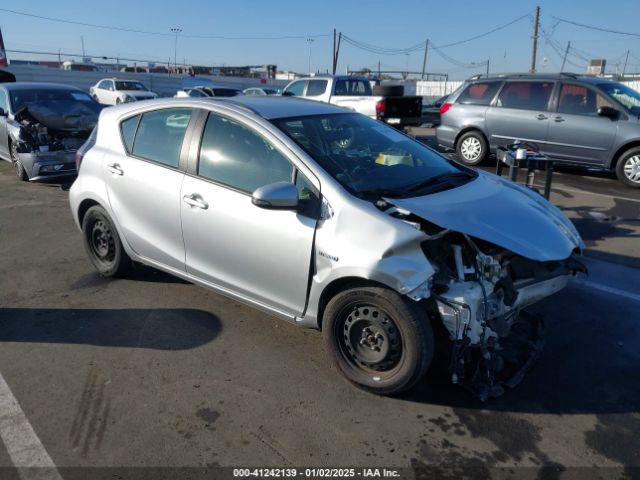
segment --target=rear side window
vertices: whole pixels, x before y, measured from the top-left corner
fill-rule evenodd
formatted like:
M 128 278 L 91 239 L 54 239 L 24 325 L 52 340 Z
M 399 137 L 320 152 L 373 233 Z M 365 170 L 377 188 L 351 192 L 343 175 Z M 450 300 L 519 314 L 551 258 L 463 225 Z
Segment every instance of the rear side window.
M 456 102 L 457 103 L 475 105 L 483 105 L 488 106 L 495 95 L 500 86 L 500 82 L 478 82 L 470 85 L 461 93 Z
M 157 162 L 170 167 L 177 168 L 179 163 L 180 153 L 184 137 L 191 115 L 191 109 L 175 108 L 154 111 L 145 113 L 141 117 L 133 145 L 132 153 L 137 156 Z
M 265 139 L 254 131 L 235 121 L 215 114 L 210 114 L 204 130 L 199 158 L 198 175 L 246 192 L 252 192 L 259 187 L 280 181 L 291 181 L 293 170 L 292 166 L 286 158 L 272 145 Z
M 554 86 L 553 82 L 506 82 L 498 98 L 497 107 L 520 109 L 535 110 L 547 110 L 550 97 Z
M 324 94 L 327 88 L 328 80 L 310 80 L 308 86 L 306 96 L 318 96 Z
M 356 79 L 342 79 L 335 82 L 334 95 L 339 96 L 356 96 L 360 95 L 365 96 L 370 96 L 372 92 L 370 83 L 367 81 Z
M 121 124 L 121 128 L 122 138 L 126 149 L 128 153 L 132 152 L 135 134 L 138 124 L 140 118 L 140 114 L 123 121 Z

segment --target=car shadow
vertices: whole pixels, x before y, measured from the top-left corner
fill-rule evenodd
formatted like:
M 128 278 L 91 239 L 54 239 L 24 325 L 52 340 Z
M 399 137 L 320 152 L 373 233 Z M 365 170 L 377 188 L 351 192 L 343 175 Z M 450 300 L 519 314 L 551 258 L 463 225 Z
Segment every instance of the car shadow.
M 122 279 L 127 280 L 150 283 L 179 284 L 189 284 L 189 282 L 183 279 L 157 269 L 141 264 L 136 264 L 134 268 Z M 74 289 L 79 289 L 107 285 L 115 280 L 102 276 L 95 271 L 90 271 L 76 279 L 71 286 Z
M 530 311 L 545 316 L 545 346 L 538 360 L 519 385 L 499 397 L 483 402 L 461 387 L 452 384 L 448 370 L 442 365 L 434 364 L 423 381 L 415 388 L 400 398 L 407 401 L 476 410 L 563 414 L 594 414 L 640 412 L 640 324 L 628 305 L 622 306 L 618 298 L 604 294 L 593 295 L 590 291 L 575 286 L 567 288 L 567 293 L 559 294 L 536 305 Z
M 106 347 L 122 347 L 163 350 L 185 350 L 198 347 L 215 339 L 221 330 L 221 324 L 217 316 L 203 310 L 189 309 L 53 309 L 31 308 L 0 308 L 0 342 L 13 342 L 91 345 Z

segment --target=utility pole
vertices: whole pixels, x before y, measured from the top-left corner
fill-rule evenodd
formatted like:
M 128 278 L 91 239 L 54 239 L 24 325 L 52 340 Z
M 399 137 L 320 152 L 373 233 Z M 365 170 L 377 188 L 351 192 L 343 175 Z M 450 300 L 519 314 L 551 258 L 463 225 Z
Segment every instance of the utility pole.
M 312 38 L 307 38 L 306 40 L 309 46 L 309 65 L 308 70 L 310 75 L 311 73 L 311 60 L 312 48 L 312 44 L 314 41 L 314 39 Z
M 338 70 L 338 57 L 340 54 L 340 43 L 342 40 L 342 33 L 341 31 L 338 35 L 338 42 L 335 47 L 335 51 L 333 55 L 333 72 L 334 76 L 336 74 L 336 70 Z
M 427 39 L 425 44 L 425 48 L 423 61 L 422 72 L 421 78 L 424 79 L 425 75 L 426 66 L 427 62 L 428 51 L 429 45 L 429 39 Z
M 83 60 L 84 62 L 84 57 L 86 56 L 85 53 L 85 49 L 84 40 L 83 36 L 81 36 L 82 52 Z
M 332 65 L 332 74 L 335 75 L 336 65 L 336 57 L 337 39 L 337 35 L 335 27 L 333 30 L 333 44 Z
M 540 11 L 540 7 L 538 5 L 536 8 L 534 20 L 533 42 L 532 53 L 532 57 L 530 73 L 536 73 L 536 58 L 537 52 L 538 32 Z
M 486 63 L 486 75 L 488 78 L 489 74 L 490 60 L 491 59 L 488 59 Z
M 561 72 L 565 71 L 564 70 L 565 65 L 570 48 L 570 41 L 568 41 L 567 45 L 563 59 L 562 65 L 560 71 Z
M 178 27 L 174 27 L 169 30 L 175 34 L 174 47 L 174 68 L 177 73 L 177 46 L 178 36 L 182 31 L 182 29 Z
M 627 63 L 630 51 L 628 50 L 627 49 L 626 56 L 622 73 L 623 80 L 626 72 Z
M 382 62 L 378 61 L 378 80 L 380 80 L 381 74 L 381 63 Z

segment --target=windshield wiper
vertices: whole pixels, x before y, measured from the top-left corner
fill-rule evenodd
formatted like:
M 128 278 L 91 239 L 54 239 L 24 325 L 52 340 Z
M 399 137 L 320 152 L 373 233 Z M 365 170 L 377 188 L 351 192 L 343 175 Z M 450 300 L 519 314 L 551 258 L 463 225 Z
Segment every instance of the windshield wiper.
M 454 182 L 458 180 L 467 179 L 475 177 L 474 173 L 463 171 L 452 172 L 441 174 L 409 186 L 403 189 L 403 193 L 411 193 L 432 187 L 441 186 L 447 183 Z

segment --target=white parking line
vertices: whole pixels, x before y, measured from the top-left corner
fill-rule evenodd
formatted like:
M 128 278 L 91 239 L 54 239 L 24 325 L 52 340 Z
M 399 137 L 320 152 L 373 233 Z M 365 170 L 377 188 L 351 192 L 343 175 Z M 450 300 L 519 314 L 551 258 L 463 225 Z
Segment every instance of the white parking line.
M 13 463 L 22 479 L 27 480 L 43 479 L 52 480 L 63 480 L 47 452 L 37 436 L 5 380 L 0 373 L 0 436 Z
M 602 292 L 622 297 L 639 302 L 640 302 L 640 294 L 634 293 L 629 291 L 616 288 L 582 279 L 578 278 L 572 281 L 573 284 L 583 286 L 587 288 L 598 290 Z

